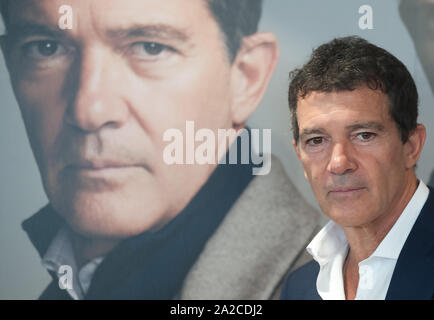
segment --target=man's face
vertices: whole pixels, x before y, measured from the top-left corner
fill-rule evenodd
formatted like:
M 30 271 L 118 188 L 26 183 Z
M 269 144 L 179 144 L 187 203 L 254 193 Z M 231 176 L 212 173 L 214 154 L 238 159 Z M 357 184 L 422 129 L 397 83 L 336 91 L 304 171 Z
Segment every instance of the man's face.
M 401 205 L 400 201 L 413 169 L 408 164 L 406 145 L 402 143 L 397 127 L 389 113 L 389 102 L 387 96 L 378 90 L 372 90 L 361 86 L 353 91 L 346 91 L 326 93 L 322 92 L 312 92 L 298 102 L 297 114 L 300 131 L 300 137 L 296 151 L 303 165 L 306 177 L 310 183 L 321 208 L 328 217 L 343 227 L 365 226 L 379 218 L 391 213 Z
M 203 0 L 130 0 L 126 1 L 88 0 L 22 0 L 10 2 L 10 14 L 12 42 L 8 62 L 13 86 L 48 197 L 54 208 L 80 233 L 100 237 L 126 237 L 163 224 L 183 209 L 209 177 L 215 165 L 166 165 L 163 161 L 163 151 L 169 142 L 163 142 L 163 133 L 169 128 L 178 128 L 185 134 L 185 120 L 194 120 L 196 129 L 207 128 L 214 130 L 232 127 L 231 112 L 230 65 L 220 30 Z M 60 5 L 71 5 L 74 15 L 73 30 L 59 30 Z

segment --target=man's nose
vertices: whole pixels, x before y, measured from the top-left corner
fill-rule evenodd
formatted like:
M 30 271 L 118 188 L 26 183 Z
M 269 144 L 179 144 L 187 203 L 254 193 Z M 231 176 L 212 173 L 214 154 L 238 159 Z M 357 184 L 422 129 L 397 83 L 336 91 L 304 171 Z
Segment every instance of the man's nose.
M 353 157 L 354 157 L 354 151 L 352 147 L 351 149 L 350 143 L 336 143 L 333 147 L 327 168 L 330 173 L 338 175 L 341 175 L 355 171 L 357 168 L 357 164 Z
M 121 89 L 124 85 L 120 76 L 121 72 L 112 59 L 101 50 L 89 50 L 83 52 L 79 60 L 72 69 L 69 78 L 69 87 L 75 89 L 69 94 L 68 108 L 66 114 L 66 121 L 70 124 L 86 132 L 94 132 L 104 127 L 120 127 L 127 121 L 129 113 L 128 107 L 122 98 Z

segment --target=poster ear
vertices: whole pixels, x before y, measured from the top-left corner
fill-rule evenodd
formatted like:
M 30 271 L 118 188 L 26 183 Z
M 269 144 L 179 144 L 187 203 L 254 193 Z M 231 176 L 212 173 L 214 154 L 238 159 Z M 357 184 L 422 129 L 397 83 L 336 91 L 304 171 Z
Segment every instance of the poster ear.
M 260 33 L 256 33 L 243 39 L 241 47 L 236 57 L 232 68 L 231 83 L 233 96 L 232 105 L 232 116 L 234 127 L 238 126 L 246 121 L 249 116 L 258 106 L 264 94 L 276 66 L 279 56 L 279 51 L 276 37 L 271 33 L 265 31 Z

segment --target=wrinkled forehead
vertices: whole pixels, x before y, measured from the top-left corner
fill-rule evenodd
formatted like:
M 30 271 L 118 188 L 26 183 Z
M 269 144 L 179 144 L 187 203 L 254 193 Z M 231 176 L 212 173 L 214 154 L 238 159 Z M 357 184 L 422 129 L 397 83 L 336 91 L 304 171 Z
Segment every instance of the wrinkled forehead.
M 114 29 L 123 29 L 132 25 L 159 24 L 169 25 L 179 29 L 189 29 L 198 33 L 207 29 L 199 27 L 202 25 L 217 24 L 205 0 L 131 0 L 125 1 L 119 0 L 15 0 L 9 1 L 8 12 L 8 28 L 28 23 L 58 26 L 62 18 L 67 12 L 72 18 L 74 27 L 72 31 L 77 32 L 87 32 L 91 29 L 98 31 Z
M 126 1 L 120 0 L 34 0 L 9 0 L 5 2 L 5 0 L 0 0 L 4 3 L 8 3 L 8 11 L 9 15 L 14 15 L 22 13 L 32 13 L 37 15 L 46 14 L 57 15 L 59 10 L 62 6 L 67 5 L 82 14 L 86 11 L 93 11 L 94 15 L 97 11 L 100 15 L 108 17 L 119 17 L 134 11 L 136 14 L 144 16 L 154 15 L 159 12 L 164 12 L 168 14 L 173 13 L 179 16 L 189 15 L 190 17 L 194 15 L 186 10 L 177 11 L 181 6 L 187 9 L 200 8 L 204 10 L 209 9 L 205 0 L 191 0 L 187 1 L 183 0 L 130 0 Z M 198 14 L 198 11 L 193 12 Z
M 343 127 L 349 127 L 361 123 L 377 123 L 385 125 L 393 122 L 389 110 L 389 104 L 387 95 L 380 91 L 363 87 L 350 91 L 320 92 L 315 91 L 309 94 L 298 102 L 297 114 L 300 130 L 311 128 L 320 127 L 326 125 L 332 128 Z

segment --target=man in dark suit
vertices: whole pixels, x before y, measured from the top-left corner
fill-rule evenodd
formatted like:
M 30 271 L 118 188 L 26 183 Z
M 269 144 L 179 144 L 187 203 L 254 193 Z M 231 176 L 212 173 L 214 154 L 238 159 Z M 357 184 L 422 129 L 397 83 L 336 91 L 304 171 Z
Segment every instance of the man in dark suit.
M 418 93 L 412 77 L 402 62 L 383 49 L 357 37 L 347 37 L 334 40 L 317 48 L 308 63 L 293 72 L 289 92 L 289 103 L 292 115 L 295 150 L 304 167 L 305 176 L 309 182 L 322 210 L 331 220 L 317 235 L 306 248 L 314 260 L 290 274 L 284 285 L 281 299 L 432 299 L 434 295 L 434 195 L 432 190 L 415 176 L 415 167 L 421 153 L 426 136 L 425 126 L 417 123 L 418 107 Z

